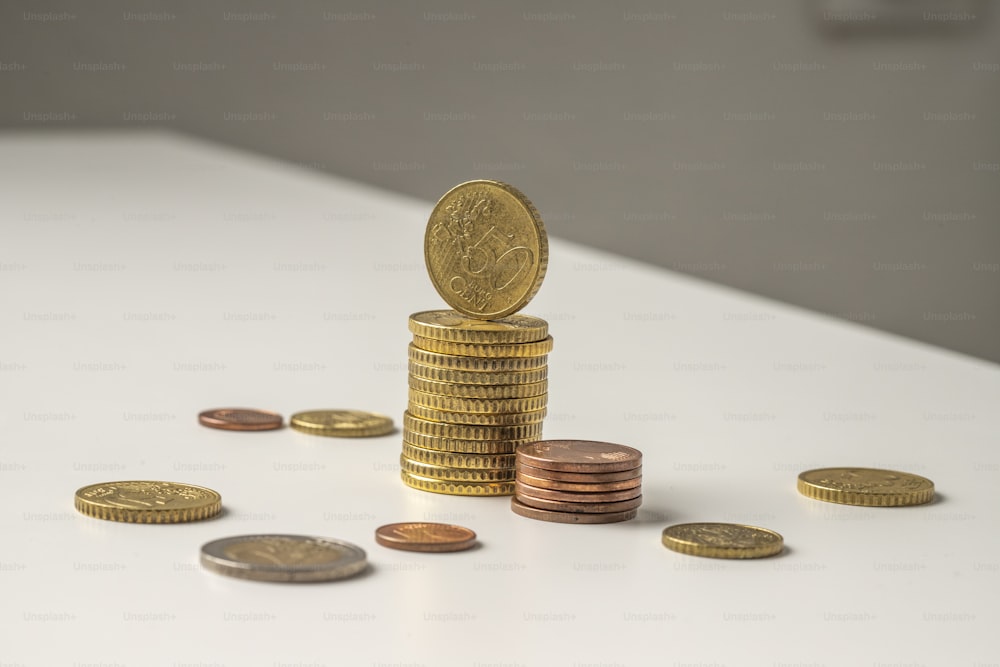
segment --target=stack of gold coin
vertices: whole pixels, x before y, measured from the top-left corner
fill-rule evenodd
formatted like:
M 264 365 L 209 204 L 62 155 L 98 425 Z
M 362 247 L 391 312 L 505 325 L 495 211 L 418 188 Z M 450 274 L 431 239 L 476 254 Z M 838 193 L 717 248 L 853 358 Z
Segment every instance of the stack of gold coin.
M 516 313 L 538 292 L 547 268 L 548 246 L 544 225 L 534 205 L 516 188 L 496 181 L 480 180 L 459 184 L 444 195 L 432 211 L 425 233 L 424 254 L 428 272 L 435 289 L 453 310 L 418 312 L 408 320 L 414 341 L 409 347 L 409 400 L 403 423 L 402 480 L 409 486 L 431 492 L 459 495 L 511 495 L 514 491 L 516 446 L 540 439 L 547 403 L 547 356 L 553 346 L 545 320 Z
M 519 515 L 550 522 L 595 524 L 625 521 L 634 518 L 641 503 L 641 452 L 633 448 L 612 443 L 578 440 L 550 440 L 524 444 L 517 448 L 515 459 L 516 479 L 512 510 Z
M 409 486 L 428 491 L 460 495 L 508 495 L 514 492 L 516 446 L 540 439 L 547 402 L 547 356 L 553 345 L 546 321 L 539 318 L 517 314 L 494 320 L 468 318 L 455 311 L 421 311 L 410 316 L 409 327 L 415 338 L 409 349 L 409 401 L 403 424 L 402 479 Z

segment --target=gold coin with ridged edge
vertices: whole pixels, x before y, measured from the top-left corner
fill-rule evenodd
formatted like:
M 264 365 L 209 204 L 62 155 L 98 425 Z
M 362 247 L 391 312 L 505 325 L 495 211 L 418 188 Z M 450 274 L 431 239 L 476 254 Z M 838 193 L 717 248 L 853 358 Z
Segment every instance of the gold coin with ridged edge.
M 518 443 L 531 441 L 510 441 L 470 440 L 435 437 L 413 432 L 403 428 L 403 443 L 411 445 L 426 450 L 435 451 L 447 454 L 478 455 L 514 455 Z
M 548 261 L 548 243 L 545 228 L 537 209 L 517 188 L 502 182 L 490 180 L 474 180 L 457 185 L 442 196 L 431 213 L 425 233 L 424 252 L 427 270 L 435 289 L 452 308 L 470 317 L 489 320 L 505 317 L 523 308 L 536 294 L 546 273 Z
M 411 401 L 408 405 L 408 410 L 410 414 L 417 418 L 445 423 L 487 426 L 510 426 L 541 423 L 547 412 L 547 408 L 528 412 L 494 413 L 490 412 L 455 412 L 442 410 L 414 403 Z
M 667 548 L 680 553 L 703 557 L 729 559 L 748 559 L 772 556 L 781 552 L 783 548 L 783 537 L 774 531 L 753 526 L 727 523 L 706 523 L 676 524 L 663 530 L 662 541 Z
M 482 482 L 478 483 L 466 482 L 457 482 L 435 479 L 412 474 L 402 469 L 400 478 L 407 485 L 413 488 L 430 492 L 450 495 L 471 496 L 499 496 L 512 495 L 514 491 L 514 482 Z
M 470 384 L 460 384 L 431 381 L 409 375 L 408 382 L 410 388 L 424 393 L 461 398 L 486 399 L 505 399 L 528 398 L 542 395 L 547 393 L 548 384 L 544 381 L 528 384 L 494 385 Z
M 443 411 L 462 413 L 510 413 L 531 412 L 545 408 L 547 404 L 547 394 L 520 398 L 498 399 L 488 399 L 466 398 L 433 394 L 418 391 L 411 388 L 408 395 L 410 405 L 419 405 Z
M 933 481 L 918 475 L 882 469 L 842 467 L 835 467 L 805 471 L 798 476 L 797 487 L 799 492 L 808 497 L 827 502 L 868 507 L 889 507 L 918 505 L 933 501 L 935 491 Z
M 473 483 L 492 482 L 513 482 L 515 476 L 513 468 L 474 469 L 432 465 L 415 461 L 401 454 L 400 463 L 402 470 L 414 475 L 427 478 L 453 482 L 469 482 Z
M 337 437 L 376 437 L 392 433 L 395 428 L 392 418 L 377 413 L 355 410 L 313 410 L 293 414 L 289 421 L 290 427 L 298 431 L 314 435 Z
M 409 329 L 413 334 L 432 339 L 465 343 L 496 344 L 512 344 L 542 341 L 548 334 L 548 323 L 543 319 L 521 314 L 515 314 L 499 319 L 487 320 L 467 317 L 453 310 L 435 310 L 415 313 L 409 317 Z
M 523 357 L 474 357 L 440 353 L 421 349 L 410 342 L 408 346 L 408 360 L 419 364 L 455 370 L 478 372 L 517 372 L 542 369 L 547 367 L 547 355 Z
M 551 336 L 536 342 L 504 345 L 491 345 L 472 343 L 460 343 L 448 341 L 442 341 L 413 335 L 413 345 L 419 349 L 436 353 L 470 357 L 505 358 L 545 357 L 553 350 L 554 340 Z
M 221 496 L 211 489 L 187 484 L 159 481 L 116 481 L 90 485 L 78 489 L 75 494 L 75 508 L 81 513 L 95 518 L 119 522 L 140 523 L 178 523 L 196 521 L 212 518 L 221 512 Z
M 514 445 L 525 441 L 532 442 L 540 439 L 543 427 L 541 420 L 529 423 L 501 425 L 483 425 L 452 423 L 430 420 L 415 416 L 407 410 L 403 416 L 404 433 L 408 432 L 440 439 L 444 441 L 456 441 L 456 447 L 473 441 L 482 442 L 484 447 L 488 447 L 491 442 L 508 442 Z M 450 449 L 451 445 L 445 442 L 439 447 L 410 440 L 423 447 L 434 449 Z M 485 448 L 481 453 L 492 453 Z M 460 448 L 453 451 L 467 451 Z
M 460 385 L 523 385 L 541 383 L 547 381 L 548 371 L 547 365 L 535 370 L 497 372 L 483 371 L 467 371 L 430 366 L 410 361 L 408 365 L 409 377 L 436 382 Z
M 494 469 L 501 468 L 514 470 L 515 457 L 514 453 L 504 454 L 468 454 L 425 449 L 404 441 L 401 449 L 404 456 L 416 462 L 438 466 L 457 468 Z M 508 479 L 514 479 L 513 474 Z

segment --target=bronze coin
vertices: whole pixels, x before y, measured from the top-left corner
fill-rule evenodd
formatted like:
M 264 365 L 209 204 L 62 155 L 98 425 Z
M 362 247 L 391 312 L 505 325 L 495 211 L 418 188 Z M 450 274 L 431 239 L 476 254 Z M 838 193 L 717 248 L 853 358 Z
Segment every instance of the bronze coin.
M 524 474 L 553 481 L 579 483 L 595 483 L 614 482 L 637 479 L 641 478 L 642 467 L 638 466 L 628 470 L 617 472 L 585 473 L 577 473 L 548 470 L 524 464 L 518 456 L 515 461 L 515 469 L 520 474 Z
M 465 550 L 474 546 L 476 542 L 476 533 L 470 529 L 461 526 L 439 523 L 415 522 L 404 522 L 381 526 L 375 530 L 376 543 L 386 547 L 401 550 L 421 552 L 451 552 Z
M 620 522 L 630 520 L 637 516 L 637 509 L 616 512 L 596 513 L 563 512 L 553 511 L 531 507 L 521 503 L 516 497 L 511 499 L 511 508 L 513 512 L 521 516 L 549 522 L 585 524 L 599 524 Z
M 631 500 L 640 496 L 642 492 L 640 487 L 616 491 L 600 492 L 580 492 L 556 490 L 533 486 L 523 483 L 522 478 L 517 478 L 515 485 L 515 493 L 519 496 L 527 495 L 531 497 L 571 503 L 587 503 L 591 504 L 610 503 Z
M 531 486 L 555 490 L 588 493 L 601 493 L 631 489 L 636 489 L 641 486 L 642 476 L 629 479 L 618 481 L 591 483 L 558 481 L 527 474 L 518 469 L 515 474 L 518 481 Z
M 227 430 L 246 431 L 253 431 L 280 429 L 284 420 L 280 414 L 264 410 L 249 408 L 220 408 L 201 412 L 198 417 L 199 423 L 208 427 Z
M 568 502 L 541 498 L 525 494 L 515 490 L 515 497 L 523 504 L 540 509 L 562 512 L 598 513 L 617 512 L 636 509 L 641 505 L 642 499 L 641 495 L 632 499 L 618 502 L 600 502 L 596 503 L 578 502 Z
M 626 446 L 612 443 L 582 440 L 543 440 L 531 444 L 519 446 L 517 450 L 518 459 L 524 463 L 539 468 L 568 472 L 608 472 L 629 470 L 641 464 L 642 454 L 639 450 Z

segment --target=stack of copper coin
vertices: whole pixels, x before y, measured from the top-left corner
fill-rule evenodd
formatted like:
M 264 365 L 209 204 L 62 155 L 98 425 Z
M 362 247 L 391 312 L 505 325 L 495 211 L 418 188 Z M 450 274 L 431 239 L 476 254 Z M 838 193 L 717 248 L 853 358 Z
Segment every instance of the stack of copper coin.
M 631 447 L 611 443 L 579 440 L 549 440 L 519 445 L 516 451 L 515 464 L 516 474 L 515 495 L 511 502 L 512 511 L 522 516 L 551 522 L 596 524 L 625 521 L 634 518 L 641 503 L 641 452 Z
M 547 407 L 547 356 L 553 345 L 546 320 L 518 314 L 491 320 L 469 318 L 453 310 L 417 312 L 409 317 L 409 329 L 414 335 L 409 350 L 409 400 L 403 423 L 403 446 L 400 460 L 402 481 L 411 487 L 432 492 L 456 495 L 511 495 L 514 491 L 516 446 L 539 440 Z

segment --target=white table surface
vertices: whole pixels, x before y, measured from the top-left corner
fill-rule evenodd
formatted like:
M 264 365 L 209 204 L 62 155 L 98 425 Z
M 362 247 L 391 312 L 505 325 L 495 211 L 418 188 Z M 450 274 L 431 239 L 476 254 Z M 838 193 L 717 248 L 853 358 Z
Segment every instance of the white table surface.
M 548 318 L 554 338 L 545 436 L 620 441 L 644 452 L 644 505 L 635 521 L 601 526 L 554 525 L 513 515 L 507 498 L 462 498 L 412 491 L 398 480 L 399 434 L 361 441 L 313 437 L 290 430 L 242 434 L 200 427 L 197 412 L 210 407 L 254 406 L 283 412 L 329 407 L 375 410 L 400 420 L 406 402 L 407 315 L 444 306 L 423 270 L 422 239 L 434 192 L 423 202 L 176 135 L 153 133 L 0 134 L 0 629 L 0 665 L 262 665 L 492 665 L 980 666 L 999 662 L 1000 373 L 994 365 L 718 287 L 553 238 L 548 276 L 526 313 Z M 311 534 L 353 541 L 368 552 L 371 571 L 354 579 L 314 586 L 243 582 L 201 570 L 199 545 L 220 536 L 270 532 Z M 218 520 L 175 526 L 115 524 L 75 513 L 72 493 L 81 485 L 119 479 L 161 479 L 210 486 L 222 494 L 226 514 Z M 924 474 L 937 484 L 939 501 L 915 508 L 871 509 L 824 504 L 797 495 L 794 479 L 802 469 L 837 465 L 886 467 Z M 684 557 L 661 546 L 660 531 L 672 522 L 739 521 L 770 527 L 786 536 L 786 554 L 754 562 Z M 477 530 L 482 546 L 470 552 L 438 555 L 391 551 L 373 542 L 377 525 L 404 520 L 452 521 Z M 544 194 L 517 182 L 545 216 Z

